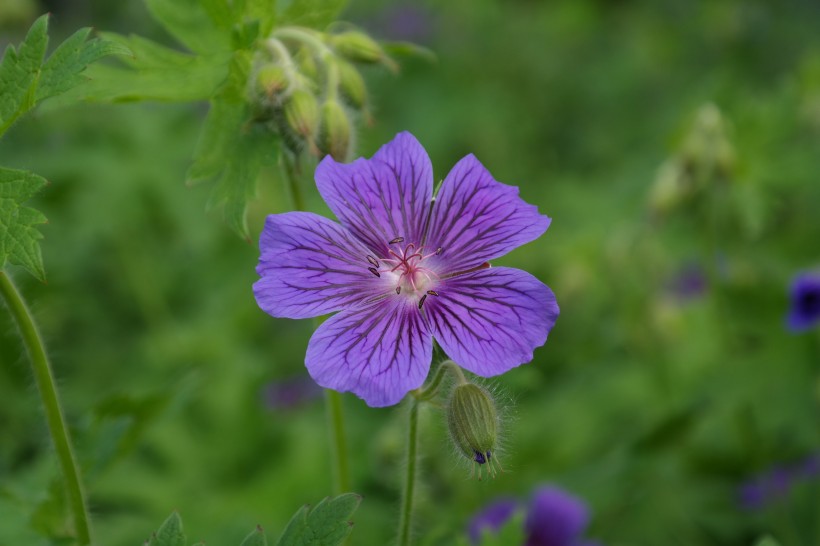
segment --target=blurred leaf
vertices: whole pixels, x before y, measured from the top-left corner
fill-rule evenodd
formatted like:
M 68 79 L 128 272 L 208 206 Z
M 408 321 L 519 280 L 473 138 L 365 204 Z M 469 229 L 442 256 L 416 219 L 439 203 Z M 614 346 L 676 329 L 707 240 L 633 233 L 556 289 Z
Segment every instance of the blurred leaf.
M 0 81 L 2 85 L 0 89 L 0 136 L 4 133 L 19 116 L 34 105 L 34 93 L 40 68 L 46 49 L 48 41 L 47 31 L 48 21 L 48 15 L 43 15 L 36 20 L 30 29 L 26 37 L 16 51 L 12 44 L 8 46 L 0 65 Z
M 432 63 L 437 62 L 438 58 L 434 51 L 428 48 L 409 42 L 382 42 L 381 46 L 388 55 L 399 57 L 416 57 Z
M 339 13 L 346 6 L 346 0 L 279 0 L 277 11 L 281 13 L 281 20 L 277 21 L 280 25 L 284 24 L 301 25 L 323 30 L 327 26 L 336 19 Z
M 780 546 L 780 543 L 770 536 L 765 536 L 761 538 L 756 542 L 755 541 L 755 546 Z
M 195 56 L 174 50 L 147 39 L 137 36 L 126 37 L 112 33 L 103 33 L 105 38 L 127 48 L 134 54 L 130 57 L 120 57 L 120 61 L 127 66 L 92 65 L 86 73 L 89 79 L 62 96 L 51 101 L 53 107 L 80 100 L 87 100 L 104 102 L 115 101 L 150 100 L 187 102 L 208 99 L 226 77 L 230 54 L 215 54 L 208 56 Z
M 130 55 L 131 51 L 122 44 L 104 39 L 98 38 L 86 41 L 91 29 L 83 28 L 76 32 L 58 47 L 43 66 L 35 101 L 40 101 L 64 92 L 82 83 L 85 79 L 81 74 L 91 63 L 105 56 L 115 54 Z
M 194 161 L 187 174 L 189 185 L 212 178 L 216 183 L 209 204 L 209 208 L 221 207 L 225 222 L 242 237 L 249 238 L 245 215 L 247 204 L 255 193 L 257 177 L 263 165 L 272 162 L 277 150 L 277 137 L 268 128 L 251 122 L 249 107 L 245 98 L 245 91 L 250 65 L 250 55 L 238 53 L 231 65 L 229 78 L 211 102 L 211 108 L 206 119 L 194 157 Z
M 183 532 L 182 521 L 178 512 L 174 511 L 151 537 L 148 543 L 149 546 L 185 546 L 186 538 Z
M 524 517 L 524 513 L 518 513 L 512 517 L 496 532 L 492 532 L 486 529 L 482 535 L 481 546 L 507 546 L 524 544 L 526 539 L 523 522 Z
M 230 37 L 231 20 L 229 11 L 223 0 L 146 0 L 148 8 L 154 18 L 163 25 L 168 32 L 193 52 L 204 54 L 231 51 Z
M 260 35 L 267 36 L 271 31 L 275 20 L 277 0 L 237 0 L 233 3 L 235 14 L 234 19 L 238 22 L 242 22 L 246 20 L 259 20 Z
M 43 235 L 33 226 L 47 222 L 45 216 L 36 210 L 21 205 L 39 191 L 47 182 L 41 177 L 29 172 L 4 168 L 0 167 L 0 224 L 3 228 L 0 232 L 0 268 L 5 267 L 6 261 L 22 266 L 41 281 L 45 281 L 45 274 L 39 242 Z
M 60 538 L 65 539 L 71 536 L 66 524 L 67 509 L 64 480 L 61 476 L 56 476 L 50 480 L 46 497 L 39 503 L 31 516 L 30 526 L 44 536 L 54 539 Z
M 361 502 L 361 496 L 353 493 L 346 493 L 333 498 L 325 498 L 311 511 L 308 505 L 303 506 L 291 519 L 276 546 L 333 546 L 341 543 L 350 533 L 352 529 L 352 522 L 348 521 Z
M 240 546 L 267 546 L 267 541 L 262 527 L 257 525 L 256 529 L 244 539 Z

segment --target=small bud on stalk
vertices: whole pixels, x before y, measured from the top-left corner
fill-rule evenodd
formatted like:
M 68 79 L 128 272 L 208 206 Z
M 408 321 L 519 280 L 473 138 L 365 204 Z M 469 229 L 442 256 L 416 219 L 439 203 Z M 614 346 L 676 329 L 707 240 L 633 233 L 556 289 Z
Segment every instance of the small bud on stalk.
M 291 94 L 284 106 L 284 113 L 286 121 L 291 130 L 305 138 L 311 138 L 316 132 L 319 121 L 319 112 L 317 100 L 311 92 L 302 89 L 298 89 Z
M 465 382 L 458 385 L 454 388 L 447 406 L 447 414 L 448 426 L 451 436 L 457 448 L 469 459 L 478 464 L 478 476 L 480 481 L 482 465 L 487 465 L 487 470 L 490 475 L 495 476 L 496 466 L 503 471 L 495 458 L 498 441 L 499 420 L 495 404 L 491 396 L 487 390 L 472 383 Z
M 367 94 L 365 82 L 358 70 L 352 64 L 341 60 L 337 62 L 339 74 L 339 89 L 343 96 L 352 107 L 358 110 L 362 109 L 365 105 L 367 100 Z
M 281 66 L 274 64 L 269 64 L 260 68 L 256 75 L 256 89 L 259 94 L 264 96 L 270 98 L 287 88 L 288 84 L 288 79 L 284 70 Z
M 376 63 L 384 60 L 386 56 L 380 45 L 368 35 L 364 33 L 356 31 L 349 31 L 329 36 L 331 45 L 343 56 L 355 62 L 370 63 Z
M 338 161 L 344 161 L 347 157 L 351 139 L 351 124 L 347 114 L 339 102 L 335 100 L 328 100 L 322 105 L 320 118 L 319 139 L 319 146 L 321 151 L 330 155 Z

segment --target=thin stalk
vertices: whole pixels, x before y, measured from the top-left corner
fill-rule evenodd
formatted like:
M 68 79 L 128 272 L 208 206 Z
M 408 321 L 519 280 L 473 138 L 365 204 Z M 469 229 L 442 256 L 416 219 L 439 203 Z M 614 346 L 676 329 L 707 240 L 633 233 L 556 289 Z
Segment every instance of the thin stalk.
M 348 461 L 343 408 L 341 395 L 337 391 L 325 390 L 325 400 L 327 415 L 330 431 L 330 445 L 333 481 L 333 490 L 336 495 L 349 491 L 350 483 L 350 473 Z M 306 207 L 293 160 L 284 152 L 282 158 L 283 172 L 289 188 L 294 210 L 305 211 Z M 319 321 L 315 320 L 315 326 L 319 326 Z
M 409 416 L 406 470 L 406 478 L 399 522 L 398 539 L 398 546 L 408 546 L 410 543 L 410 530 L 412 521 L 413 503 L 415 484 L 415 478 L 417 462 L 418 436 L 418 417 L 419 401 L 412 399 Z
M 0 271 L 0 292 L 17 324 L 24 344 L 28 352 L 49 428 L 66 486 L 69 506 L 72 514 L 79 546 L 85 546 L 91 543 L 90 520 L 84 493 L 81 483 L 81 473 L 74 454 L 64 416 L 59 400 L 55 381 L 42 339 L 31 314 L 15 285 L 5 272 Z

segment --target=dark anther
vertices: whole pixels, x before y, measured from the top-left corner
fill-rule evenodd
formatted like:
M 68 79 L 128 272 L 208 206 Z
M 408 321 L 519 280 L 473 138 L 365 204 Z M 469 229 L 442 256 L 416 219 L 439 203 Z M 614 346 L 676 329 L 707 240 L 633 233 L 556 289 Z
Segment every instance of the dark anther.
M 389 240 L 389 244 L 393 244 L 400 243 L 404 241 L 404 238 L 400 236 L 396 237 L 390 241 Z
M 435 253 L 436 255 L 440 255 L 443 251 L 443 249 L 442 247 L 438 247 Z
M 427 297 L 427 295 L 425 294 L 420 298 L 418 306 L 419 310 L 421 310 L 424 302 Z
M 483 454 L 477 451 L 474 451 L 475 455 L 474 460 L 479 464 L 484 464 L 488 461 L 487 460 Z
M 376 258 L 370 255 L 367 255 L 367 259 L 369 263 L 371 263 L 374 267 L 378 267 L 379 266 L 379 262 L 376 259 Z
M 397 295 L 400 294 L 401 290 L 401 286 L 397 286 L 396 289 L 396 293 Z
M 377 277 L 380 277 L 380 274 L 376 268 L 372 267 L 368 268 L 368 270 Z
M 438 296 L 439 295 L 436 291 L 432 290 L 428 290 L 426 293 L 426 294 L 434 296 Z
M 486 458 L 488 462 L 491 460 L 491 453 L 492 452 L 488 451 L 486 453 Z

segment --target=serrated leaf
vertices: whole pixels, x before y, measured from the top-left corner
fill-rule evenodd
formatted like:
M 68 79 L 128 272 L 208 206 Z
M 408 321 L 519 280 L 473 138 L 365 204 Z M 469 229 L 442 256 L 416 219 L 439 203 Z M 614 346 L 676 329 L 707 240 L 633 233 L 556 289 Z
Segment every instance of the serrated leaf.
M 323 30 L 332 22 L 335 20 L 340 12 L 346 5 L 346 0 L 279 0 L 278 5 L 277 12 L 281 13 L 281 19 L 278 24 L 301 25 Z
M 246 537 L 240 545 L 241 546 L 267 546 L 266 537 L 264 531 L 261 526 L 257 525 L 256 529 Z
M 249 107 L 245 98 L 245 91 L 250 65 L 250 56 L 238 53 L 232 62 L 228 79 L 211 102 L 211 108 L 206 119 L 194 157 L 194 161 L 187 174 L 188 183 L 193 184 L 210 179 L 216 182 L 209 204 L 209 208 L 221 208 L 226 223 L 241 236 L 249 238 L 245 214 L 248 202 L 255 193 L 257 177 L 263 165 L 272 164 L 277 152 L 277 137 L 269 128 L 252 122 Z
M 186 538 L 183 532 L 182 520 L 178 512 L 174 511 L 151 537 L 148 542 L 149 546 L 185 546 Z
M 45 274 L 40 247 L 38 241 L 43 237 L 34 226 L 45 223 L 47 218 L 38 211 L 21 205 L 38 192 L 46 184 L 46 180 L 30 172 L 0 167 L 0 269 L 4 268 L 7 261 L 23 267 L 40 280 L 45 281 Z
M 332 498 L 325 498 L 311 510 L 308 506 L 304 506 L 291 518 L 276 546 L 335 546 L 342 543 L 352 531 L 352 524 L 349 519 L 358 507 L 361 501 L 361 496 L 352 493 L 348 493 Z
M 17 49 L 10 45 L 6 49 L 4 56 L 0 64 L 0 116 L 0 135 L 2 135 L 20 115 L 32 107 L 34 103 L 34 90 L 37 84 L 37 80 L 48 42 L 47 30 L 48 22 L 48 15 L 43 15 L 35 21 L 24 40 Z
M 198 0 L 145 0 L 148 8 L 154 18 L 165 27 L 168 32 L 193 52 L 205 54 L 230 51 L 230 32 L 232 21 L 226 18 L 222 18 L 217 15 L 218 8 L 214 0 L 206 0 L 202 2 Z
M 82 74 L 90 64 L 105 56 L 116 54 L 125 55 L 132 55 L 131 50 L 121 43 L 99 38 L 86 41 L 91 29 L 83 28 L 74 33 L 54 51 L 42 67 L 39 84 L 37 88 L 36 101 L 40 101 L 64 92 L 82 83 L 86 78 Z
M 195 56 L 168 48 L 150 40 L 136 36 L 127 37 L 111 33 L 104 33 L 102 38 L 128 48 L 134 55 L 118 57 L 119 66 L 93 64 L 86 73 L 88 80 L 52 101 L 52 106 L 60 106 L 66 102 L 81 100 L 104 102 L 118 102 L 134 100 L 151 100 L 189 102 L 208 99 L 226 78 L 231 54 Z

